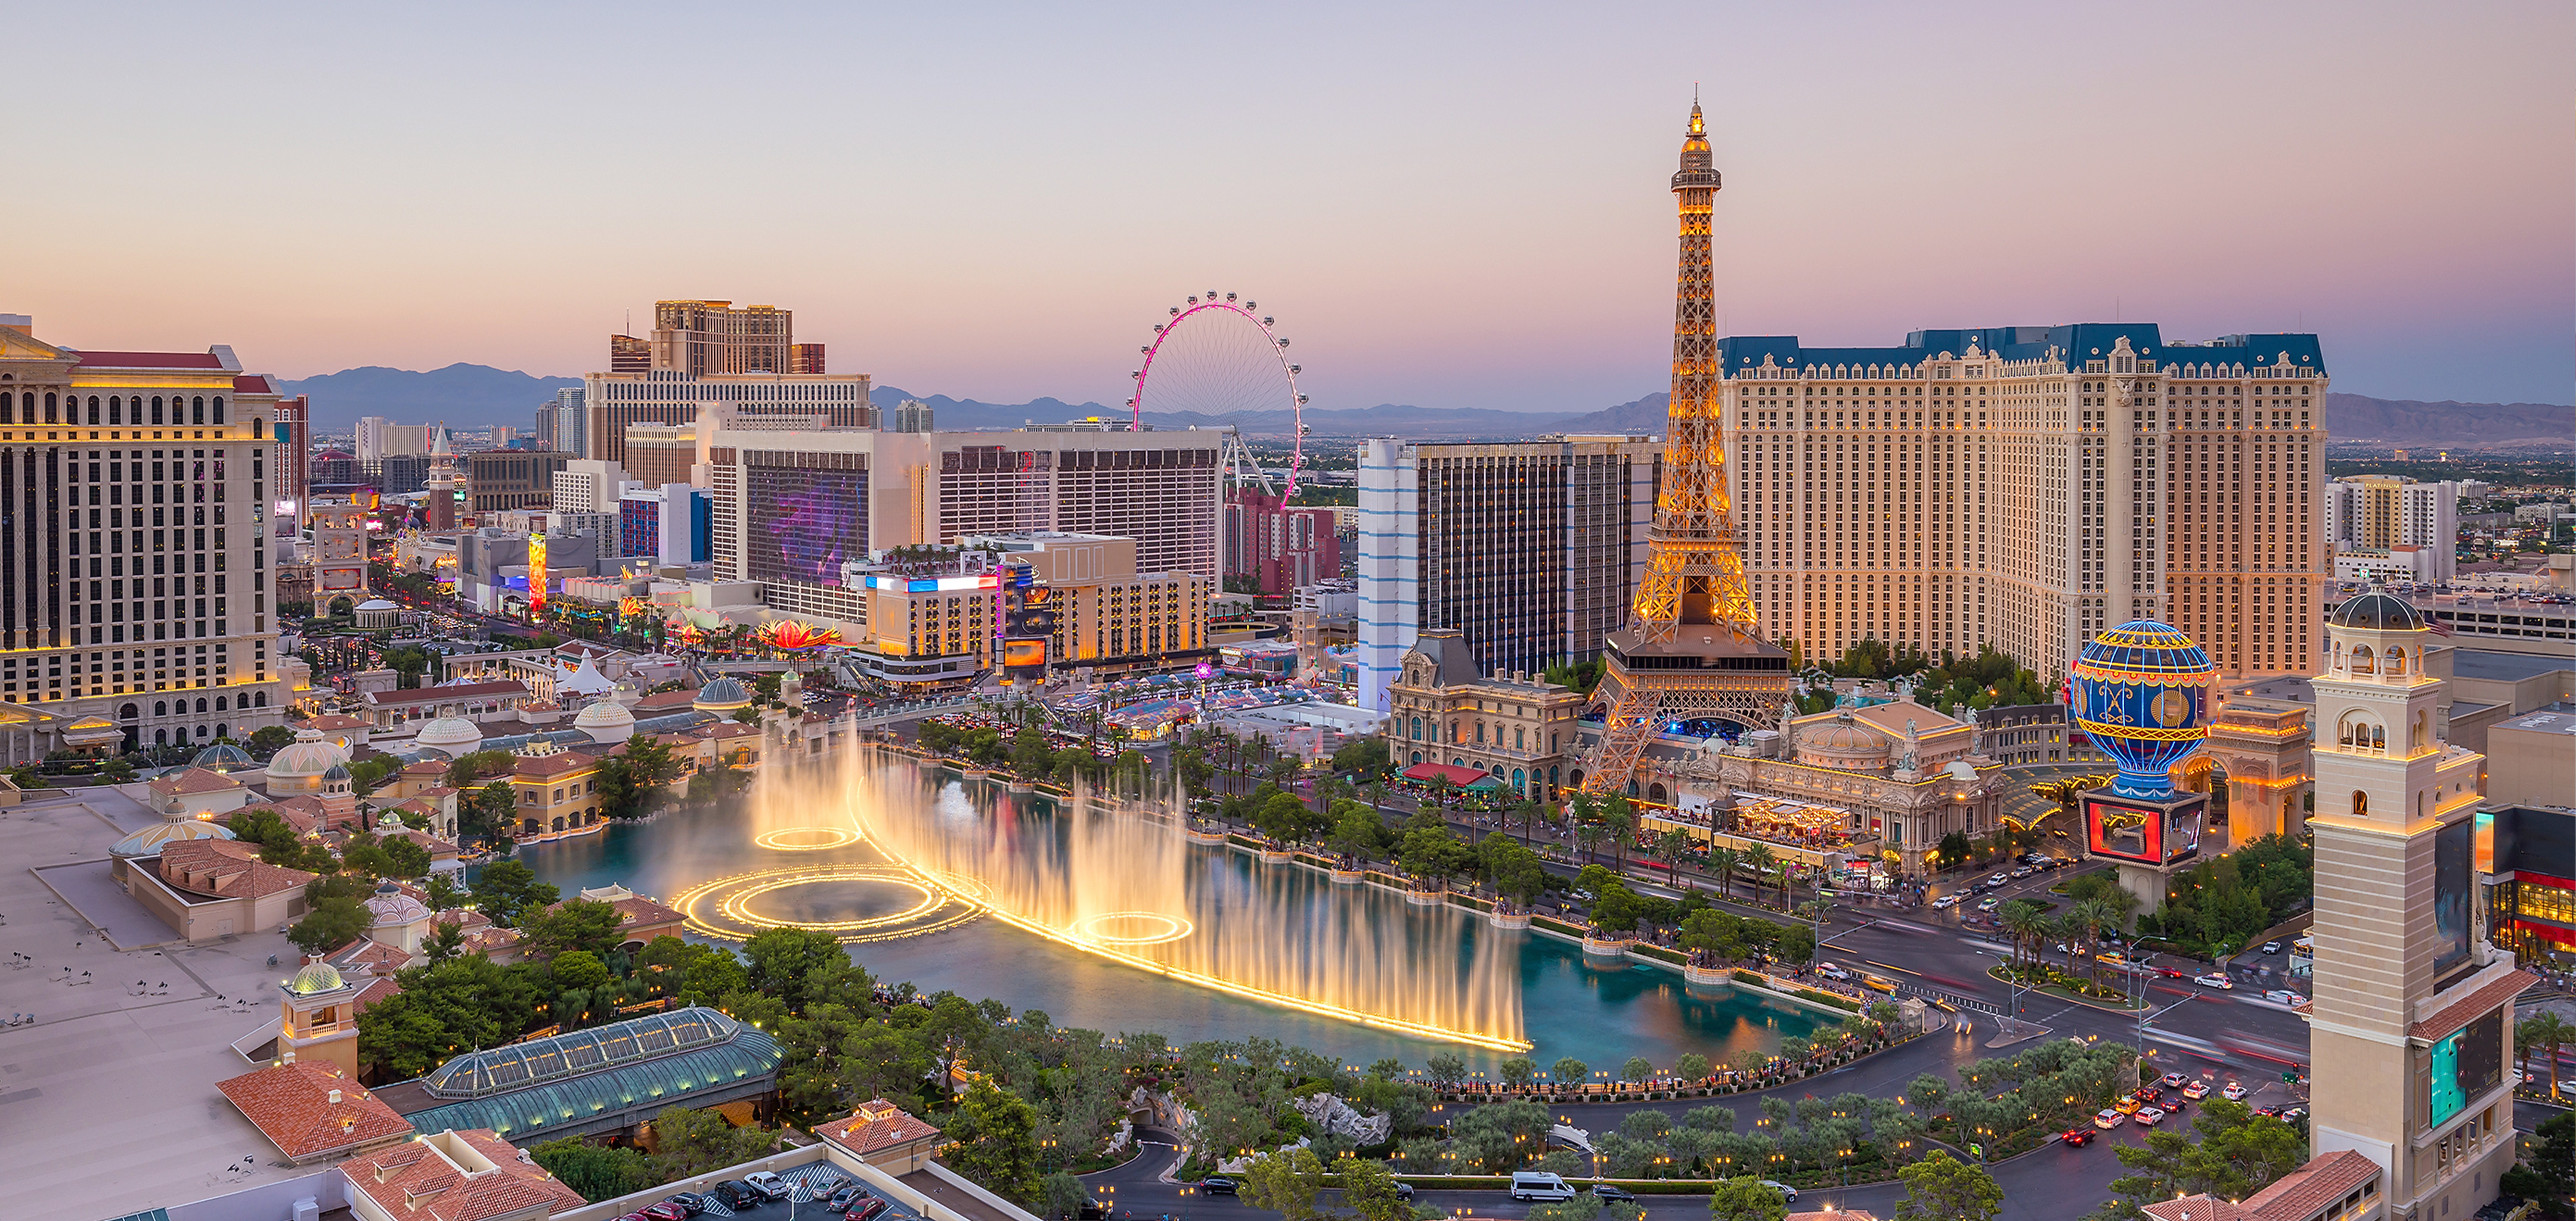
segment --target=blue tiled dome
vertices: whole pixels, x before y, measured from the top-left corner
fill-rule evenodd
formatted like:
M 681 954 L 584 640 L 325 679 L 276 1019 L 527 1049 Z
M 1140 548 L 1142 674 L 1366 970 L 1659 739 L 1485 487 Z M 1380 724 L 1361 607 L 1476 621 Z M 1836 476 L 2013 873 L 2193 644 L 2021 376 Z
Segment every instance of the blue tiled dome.
M 2213 682 L 2218 670 L 2205 651 L 2178 629 L 2155 620 L 2134 620 L 2101 633 L 2083 651 L 2072 670 L 2077 722 L 2086 734 L 2121 765 L 2113 790 L 2128 797 L 2157 798 L 2171 795 L 2170 767 L 2199 749 L 2207 731 L 2202 721 L 2207 687 Z

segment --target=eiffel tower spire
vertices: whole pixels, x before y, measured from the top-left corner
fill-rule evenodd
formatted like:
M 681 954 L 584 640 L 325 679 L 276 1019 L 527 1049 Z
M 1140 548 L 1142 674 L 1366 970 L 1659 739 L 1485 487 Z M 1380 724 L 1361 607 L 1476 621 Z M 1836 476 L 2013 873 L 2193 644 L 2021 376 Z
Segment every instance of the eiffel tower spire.
M 1679 233 L 1672 372 L 1662 484 L 1648 538 L 1651 555 L 1626 627 L 1605 642 L 1606 674 L 1594 700 L 1607 714 L 1603 733 L 1589 755 L 1581 787 L 1590 792 L 1624 792 L 1661 722 L 1679 717 L 1728 719 L 1750 727 L 1773 722 L 1790 696 L 1787 652 L 1763 640 L 1747 586 L 1727 482 L 1722 373 L 1718 366 L 1710 237 L 1714 198 L 1722 185 L 1707 138 L 1705 116 L 1695 97 L 1671 189 L 1677 198 Z

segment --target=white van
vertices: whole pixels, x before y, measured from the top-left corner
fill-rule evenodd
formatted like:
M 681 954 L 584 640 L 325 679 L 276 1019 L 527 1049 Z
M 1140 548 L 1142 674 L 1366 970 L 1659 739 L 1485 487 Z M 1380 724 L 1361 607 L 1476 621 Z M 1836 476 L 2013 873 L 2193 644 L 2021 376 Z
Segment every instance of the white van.
M 1510 1191 L 1511 1198 L 1516 1201 L 1564 1202 L 1573 1199 L 1576 1193 L 1558 1174 L 1545 1172 L 1515 1171 L 1512 1176 Z

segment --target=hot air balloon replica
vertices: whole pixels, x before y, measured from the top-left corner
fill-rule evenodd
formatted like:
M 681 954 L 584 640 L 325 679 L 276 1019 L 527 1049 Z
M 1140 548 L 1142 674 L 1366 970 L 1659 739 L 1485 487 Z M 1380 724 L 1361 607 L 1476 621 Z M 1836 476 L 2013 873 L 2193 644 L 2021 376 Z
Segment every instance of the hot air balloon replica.
M 2172 872 L 2200 854 L 2208 794 L 2179 790 L 2172 780 L 2177 767 L 2201 748 L 2207 736 L 2206 699 L 2218 669 L 2203 650 L 2181 631 L 2160 621 L 2140 619 L 2104 631 L 2082 651 L 2070 675 L 2077 726 L 2120 766 L 2112 785 L 2080 793 L 2087 856 L 2115 863 L 2123 887 L 2140 898 L 2142 912 L 2162 907 Z

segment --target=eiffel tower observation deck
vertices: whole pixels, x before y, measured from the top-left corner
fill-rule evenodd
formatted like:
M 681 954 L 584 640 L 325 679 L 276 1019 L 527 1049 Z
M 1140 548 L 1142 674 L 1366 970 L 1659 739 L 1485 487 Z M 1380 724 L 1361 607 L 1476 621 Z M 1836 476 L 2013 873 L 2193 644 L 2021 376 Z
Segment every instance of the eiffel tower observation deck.
M 1774 723 L 1790 700 L 1793 682 L 1787 651 L 1763 639 L 1747 586 L 1725 470 L 1726 452 L 1717 358 L 1710 239 L 1714 196 L 1721 187 L 1696 99 L 1672 188 L 1678 202 L 1680 232 L 1671 392 L 1662 485 L 1649 535 L 1650 560 L 1626 626 L 1606 639 L 1604 677 L 1592 705 L 1607 714 L 1604 731 L 1587 758 L 1580 787 L 1590 793 L 1624 793 L 1661 724 L 1684 719 L 1722 719 L 1749 727 Z

